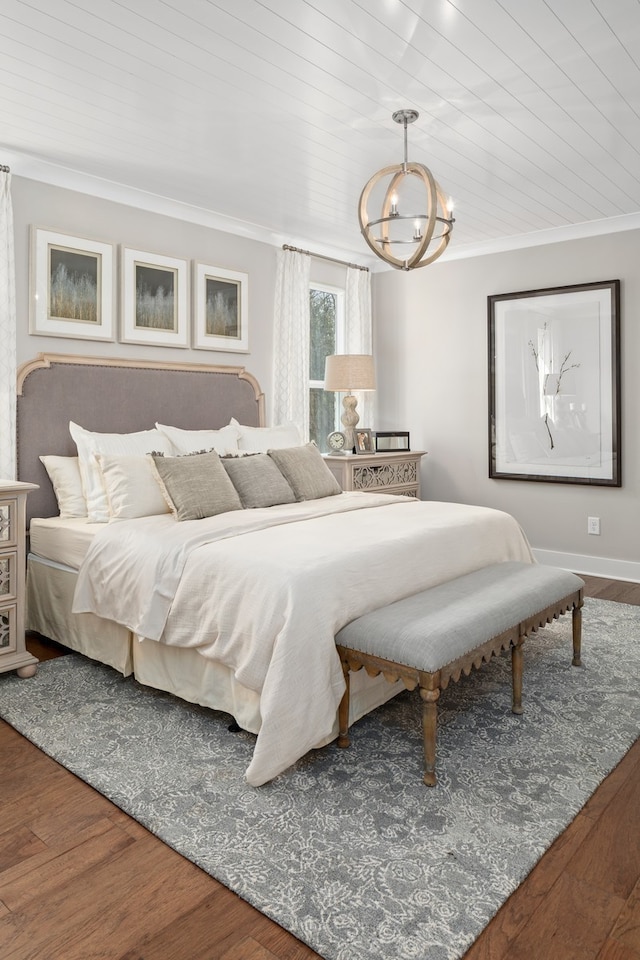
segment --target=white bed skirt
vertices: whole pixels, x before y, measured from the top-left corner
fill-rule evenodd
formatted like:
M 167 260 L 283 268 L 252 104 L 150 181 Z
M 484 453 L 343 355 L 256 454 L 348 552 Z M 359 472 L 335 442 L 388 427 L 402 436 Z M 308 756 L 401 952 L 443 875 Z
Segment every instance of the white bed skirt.
M 125 676 L 133 672 L 131 633 L 119 625 L 90 614 L 71 614 L 71 608 L 77 573 L 71 569 L 30 555 L 27 564 L 26 615 L 25 625 L 27 630 L 35 631 L 75 651 L 113 667 Z
M 244 729 L 257 734 L 261 725 L 259 695 L 236 681 L 230 669 L 219 663 L 205 658 L 194 649 L 171 646 L 150 640 L 140 640 L 125 628 L 91 614 L 72 614 L 71 609 L 77 575 L 76 571 L 32 555 L 28 557 L 27 574 L 26 629 L 36 632 L 90 658 L 110 666 L 126 676 L 132 673 L 140 683 L 171 693 L 184 700 L 227 713 Z M 390 684 L 381 676 L 373 678 L 361 670 L 351 676 L 350 723 L 354 722 L 404 689 L 402 682 Z M 338 733 L 337 715 L 334 730 L 321 746 L 335 738 Z

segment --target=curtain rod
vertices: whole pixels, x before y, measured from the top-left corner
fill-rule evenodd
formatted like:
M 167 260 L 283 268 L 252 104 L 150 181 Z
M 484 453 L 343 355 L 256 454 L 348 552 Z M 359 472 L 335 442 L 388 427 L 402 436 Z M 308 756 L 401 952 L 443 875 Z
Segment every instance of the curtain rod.
M 300 253 L 319 259 L 340 264 L 352 268 L 361 270 L 365 272 L 369 272 L 369 268 L 358 264 L 352 263 L 335 258 L 323 255 L 312 253 L 309 251 L 285 244 L 284 243 L 282 249 Z
M 10 168 L 9 166 L 0 164 L 0 172 L 4 173 L 8 173 L 10 172 Z

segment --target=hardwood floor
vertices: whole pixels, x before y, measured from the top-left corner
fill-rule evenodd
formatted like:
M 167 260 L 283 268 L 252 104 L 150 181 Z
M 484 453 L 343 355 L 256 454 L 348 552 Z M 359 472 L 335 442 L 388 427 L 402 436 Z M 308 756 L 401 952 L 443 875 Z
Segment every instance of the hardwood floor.
M 318 955 L 168 847 L 84 783 L 42 753 L 4 722 L 0 722 L 0 957 L 4 960 L 227 960 L 311 960 Z M 467 953 L 465 960 L 640 960 L 640 739 L 503 907 Z M 588 595 L 640 605 L 640 585 L 585 577 Z M 29 649 L 41 659 L 62 654 L 63 650 L 30 638 Z

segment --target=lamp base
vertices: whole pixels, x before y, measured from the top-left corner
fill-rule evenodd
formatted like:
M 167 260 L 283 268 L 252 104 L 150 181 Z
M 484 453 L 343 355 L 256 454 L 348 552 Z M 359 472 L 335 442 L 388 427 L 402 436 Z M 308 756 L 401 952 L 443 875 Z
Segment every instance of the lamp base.
M 346 394 L 342 401 L 344 410 L 341 417 L 341 421 L 344 427 L 344 431 L 346 439 L 345 448 L 345 452 L 354 452 L 356 444 L 356 427 L 359 420 L 359 416 L 356 409 L 357 405 L 357 397 L 351 394 Z

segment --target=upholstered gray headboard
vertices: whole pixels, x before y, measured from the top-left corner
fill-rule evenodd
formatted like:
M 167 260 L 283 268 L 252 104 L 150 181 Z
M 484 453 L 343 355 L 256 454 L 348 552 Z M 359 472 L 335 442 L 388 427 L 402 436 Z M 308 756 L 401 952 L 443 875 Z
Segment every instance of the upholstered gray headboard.
M 40 488 L 28 497 L 28 517 L 57 515 L 57 503 L 47 474 L 39 459 L 40 455 L 75 456 L 77 452 L 68 428 L 70 419 L 90 431 L 125 433 L 151 429 L 156 421 L 186 429 L 216 429 L 228 424 L 231 417 L 251 426 L 264 426 L 264 397 L 255 378 L 242 367 L 83 357 L 51 354 L 42 354 L 19 367 L 17 388 L 17 465 L 18 479 L 39 484 Z

